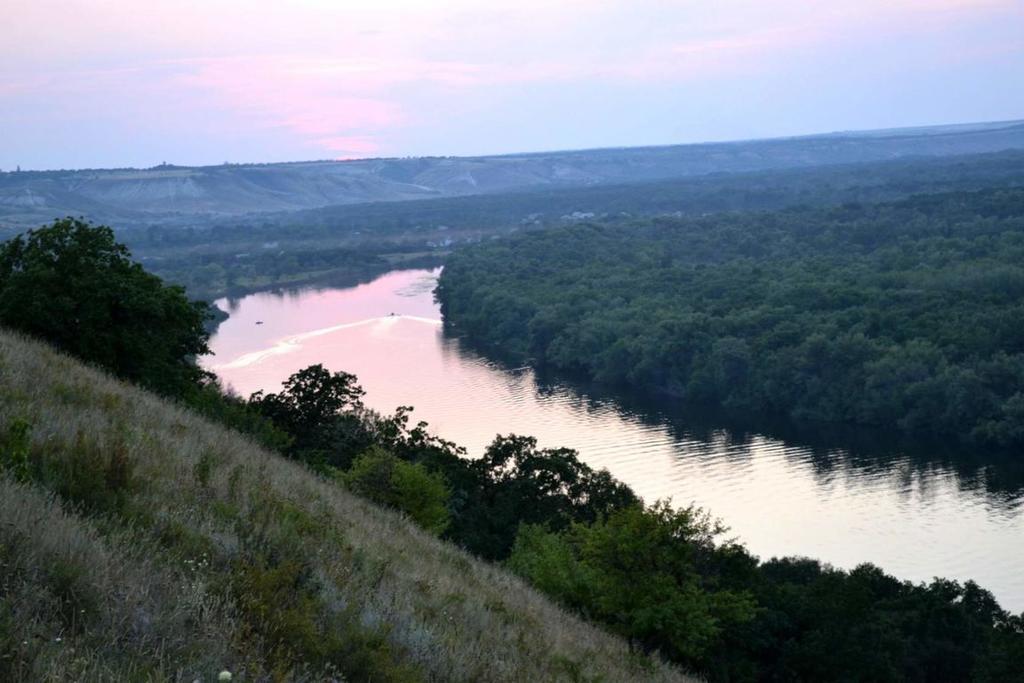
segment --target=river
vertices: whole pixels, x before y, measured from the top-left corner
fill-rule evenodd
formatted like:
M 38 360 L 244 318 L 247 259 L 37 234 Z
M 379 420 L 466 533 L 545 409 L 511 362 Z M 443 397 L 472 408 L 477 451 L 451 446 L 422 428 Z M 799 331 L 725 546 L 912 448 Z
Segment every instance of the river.
M 935 447 L 910 447 L 880 438 L 868 442 L 776 429 L 735 428 L 680 412 L 675 406 L 612 395 L 564 381 L 541 378 L 528 368 L 509 368 L 471 351 L 462 341 L 445 335 L 432 293 L 438 270 L 392 271 L 368 283 L 352 287 L 282 293 L 260 293 L 216 303 L 231 314 L 210 340 L 214 355 L 203 358 L 203 365 L 244 396 L 258 390 L 275 391 L 292 372 L 315 363 L 356 374 L 367 393 L 365 404 L 386 413 L 401 405 L 414 405 L 413 420 L 426 420 L 434 433 L 468 448 L 469 456 L 478 455 L 498 432 L 535 435 L 542 447 L 572 446 L 590 466 L 607 468 L 649 501 L 669 497 L 678 505 L 697 503 L 722 519 L 738 539 L 762 558 L 791 555 L 811 556 L 846 569 L 868 560 L 900 578 L 924 582 L 936 576 L 975 581 L 992 592 L 1006 609 L 1024 611 L 1024 476 L 1018 463 Z

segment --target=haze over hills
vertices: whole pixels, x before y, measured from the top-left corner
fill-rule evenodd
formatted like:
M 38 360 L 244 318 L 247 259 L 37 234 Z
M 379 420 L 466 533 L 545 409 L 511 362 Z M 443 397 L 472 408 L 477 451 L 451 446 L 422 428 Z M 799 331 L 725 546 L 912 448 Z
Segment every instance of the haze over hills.
M 0 174 L 0 223 L 10 227 L 38 225 L 59 215 L 81 215 L 95 220 L 130 225 L 153 223 L 190 223 L 223 216 L 308 209 L 333 205 L 461 196 L 538 188 L 574 187 L 680 178 L 707 174 L 810 167 L 921 156 L 942 156 L 1024 149 L 1024 120 L 1002 122 L 834 133 L 790 138 L 698 144 L 535 153 L 499 156 L 375 159 L 187 167 L 166 164 L 148 169 L 70 170 L 9 172 Z

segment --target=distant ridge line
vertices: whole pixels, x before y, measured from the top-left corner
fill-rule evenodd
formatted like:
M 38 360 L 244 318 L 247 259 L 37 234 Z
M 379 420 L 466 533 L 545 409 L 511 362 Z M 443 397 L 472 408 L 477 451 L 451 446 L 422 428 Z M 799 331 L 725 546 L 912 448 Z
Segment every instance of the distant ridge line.
M 926 131 L 936 131 L 932 135 L 983 133 L 1001 130 L 1024 128 L 1024 118 L 998 121 L 941 124 L 872 129 L 844 129 L 825 132 L 790 135 L 642 145 L 617 145 L 469 155 L 440 155 L 363 157 L 343 159 L 316 159 L 188 165 L 169 163 L 145 167 L 126 166 L 122 167 L 102 167 L 0 170 L 0 175 L 43 173 L 137 172 L 171 170 L 197 170 L 263 168 L 275 166 L 322 165 L 343 165 L 370 162 L 395 162 L 445 160 L 481 160 L 618 151 L 660 150 L 681 148 L 779 142 L 834 138 L 878 139 L 919 136 Z

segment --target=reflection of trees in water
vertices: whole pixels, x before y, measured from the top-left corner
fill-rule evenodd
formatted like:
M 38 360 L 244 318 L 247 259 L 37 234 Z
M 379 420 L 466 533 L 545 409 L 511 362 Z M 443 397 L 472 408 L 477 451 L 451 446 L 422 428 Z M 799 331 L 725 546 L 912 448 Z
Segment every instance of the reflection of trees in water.
M 437 278 L 442 268 L 438 267 L 430 270 L 425 270 L 418 268 L 414 269 L 423 273 L 415 280 L 400 288 L 395 290 L 395 294 L 402 297 L 417 297 L 427 294 L 431 294 L 437 285 Z M 396 270 L 391 272 L 400 272 Z
M 952 475 L 958 490 L 984 496 L 994 510 L 1012 514 L 1024 507 L 1024 458 L 1020 453 L 994 451 L 988 448 L 972 449 L 959 444 L 910 437 L 901 433 L 856 426 L 806 423 L 797 424 L 781 417 L 743 415 L 686 405 L 677 400 L 657 398 L 583 382 L 559 373 L 540 371 L 531 373 L 539 396 L 550 398 L 564 396 L 594 415 L 611 410 L 626 419 L 653 428 L 667 428 L 687 458 L 719 462 L 723 456 L 740 463 L 765 450 L 782 451 L 787 459 L 809 465 L 818 485 L 825 487 L 840 481 L 861 485 L 880 479 L 894 485 L 900 495 L 928 497 L 934 485 Z M 485 351 L 446 331 L 441 352 L 474 358 L 508 371 L 509 386 L 522 384 L 525 374 L 519 365 L 506 364 L 497 353 Z
M 231 289 L 226 296 L 220 298 L 228 308 L 229 313 L 235 312 L 242 299 L 253 294 L 260 294 L 288 300 L 296 299 L 307 293 L 350 288 L 369 283 L 383 276 L 404 271 L 420 271 L 424 273 L 423 278 L 409 285 L 406 292 L 397 292 L 403 296 L 416 296 L 431 291 L 435 285 L 437 275 L 440 271 L 440 259 L 436 257 L 425 257 L 405 263 L 405 267 L 378 266 L 370 265 L 339 272 L 332 271 L 317 277 L 310 277 L 295 284 L 281 283 L 269 283 L 265 286 L 248 288 L 240 287 Z

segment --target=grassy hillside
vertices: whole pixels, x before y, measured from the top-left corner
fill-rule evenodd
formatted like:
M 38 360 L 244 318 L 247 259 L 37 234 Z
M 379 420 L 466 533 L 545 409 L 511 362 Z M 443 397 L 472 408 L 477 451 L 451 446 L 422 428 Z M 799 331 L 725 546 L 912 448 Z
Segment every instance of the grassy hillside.
M 390 680 L 515 681 L 566 680 L 687 680 L 677 669 L 631 655 L 625 643 L 573 617 L 506 572 L 439 541 L 396 514 L 377 508 L 229 431 L 21 336 L 0 331 L 0 481 L 0 680 L 213 680 L 223 668 L 235 673 L 234 680 Z

